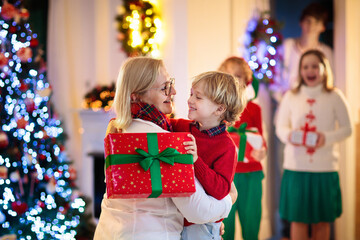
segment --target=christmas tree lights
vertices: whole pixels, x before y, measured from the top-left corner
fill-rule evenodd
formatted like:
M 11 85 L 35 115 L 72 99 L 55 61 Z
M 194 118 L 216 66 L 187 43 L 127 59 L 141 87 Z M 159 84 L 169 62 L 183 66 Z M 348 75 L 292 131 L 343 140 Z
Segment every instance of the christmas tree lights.
M 29 12 L 21 6 L 21 1 L 4 1 L 0 9 L 0 88 L 0 210 L 0 237 L 14 237 L 18 239 L 75 239 L 80 219 L 84 214 L 86 203 L 75 188 L 74 181 L 76 176 L 74 168 L 70 164 L 64 148 L 64 131 L 52 108 L 50 100 L 51 88 L 46 78 L 46 66 L 42 57 L 43 53 L 38 46 L 37 34 L 33 33 L 28 22 Z
M 283 36 L 280 32 L 282 25 L 278 22 L 270 17 L 268 13 L 262 13 L 260 17 L 256 17 L 249 22 L 245 39 L 245 47 L 247 50 L 245 53 L 245 57 L 250 67 L 253 71 L 255 76 L 259 81 L 268 85 L 275 84 L 280 81 L 279 77 L 281 69 L 282 55 L 279 49 L 282 43 Z

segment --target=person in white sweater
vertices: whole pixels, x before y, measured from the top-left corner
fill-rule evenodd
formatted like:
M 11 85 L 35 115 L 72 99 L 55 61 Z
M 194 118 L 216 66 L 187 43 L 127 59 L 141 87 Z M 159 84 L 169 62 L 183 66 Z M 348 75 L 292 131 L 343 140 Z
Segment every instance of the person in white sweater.
M 189 197 L 163 198 L 123 199 L 109 199 L 105 193 L 102 201 L 100 218 L 96 229 L 94 239 L 98 240 L 102 239 L 123 240 L 180 240 L 184 217 L 190 221 L 200 224 L 216 221 L 227 216 L 230 211 L 232 204 L 236 199 L 237 193 L 234 187 L 229 195 L 219 201 L 207 195 L 199 182 L 195 179 L 196 192 Z M 146 57 L 130 58 L 123 64 L 119 74 L 113 107 L 116 113 L 116 119 L 111 121 L 108 126 L 107 133 L 121 132 L 126 133 L 151 132 L 165 132 L 172 131 L 170 123 L 165 114 L 169 114 L 173 111 L 172 99 L 176 92 L 174 88 L 174 79 L 169 78 L 162 61 Z M 196 145 L 192 142 L 187 142 L 187 152 L 196 156 Z
M 338 161 L 338 154 L 335 144 L 350 136 L 352 131 L 349 115 L 349 107 L 341 91 L 332 87 L 332 76 L 328 61 L 323 53 L 317 50 L 310 50 L 301 55 L 299 66 L 299 83 L 296 88 L 286 93 L 280 103 L 276 124 L 276 134 L 285 145 L 284 154 L 284 172 L 281 185 L 280 208 L 280 217 L 291 222 L 291 239 L 308 239 L 308 225 L 312 225 L 312 239 L 330 239 L 330 223 L 342 214 L 341 196 L 338 172 L 339 168 Z M 300 137 L 300 143 L 295 137 L 299 132 L 305 134 Z M 308 131 L 306 136 L 304 130 Z
M 319 41 L 321 33 L 325 32 L 328 17 L 328 13 L 326 9 L 319 3 L 312 3 L 307 6 L 302 12 L 300 18 L 301 35 L 296 38 L 286 38 L 283 43 L 283 60 L 282 83 L 282 90 L 286 91 L 293 88 L 297 85 L 298 71 L 298 67 L 300 56 L 306 51 L 312 49 L 316 49 L 322 51 L 325 55 L 329 62 L 332 69 L 334 67 L 333 62 L 333 52 L 331 48 L 327 45 Z

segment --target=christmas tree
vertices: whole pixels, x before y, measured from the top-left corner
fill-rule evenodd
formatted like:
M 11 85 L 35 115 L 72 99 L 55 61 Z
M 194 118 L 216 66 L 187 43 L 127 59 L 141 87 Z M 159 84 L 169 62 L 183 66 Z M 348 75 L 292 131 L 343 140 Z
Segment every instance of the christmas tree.
M 75 187 L 76 172 L 72 166 L 64 149 L 64 132 L 60 121 L 55 114 L 50 101 L 51 89 L 46 76 L 46 67 L 36 34 L 32 31 L 28 22 L 29 12 L 22 7 L 22 1 L 7 1 L 1 3 L 0 17 L 0 115 L 0 238 L 5 236 L 11 239 L 75 239 L 80 222 L 83 218 L 86 204 L 83 198 Z

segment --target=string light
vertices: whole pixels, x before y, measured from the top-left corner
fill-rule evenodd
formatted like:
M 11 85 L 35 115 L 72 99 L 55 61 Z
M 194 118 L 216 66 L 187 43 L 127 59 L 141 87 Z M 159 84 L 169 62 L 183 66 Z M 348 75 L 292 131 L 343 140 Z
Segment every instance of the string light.
M 276 79 L 280 72 L 280 64 L 282 57 L 280 53 L 277 49 L 282 43 L 282 36 L 280 32 L 279 32 L 282 26 L 280 23 L 271 18 L 267 12 L 264 12 L 258 17 L 251 20 L 248 25 L 247 30 L 247 37 L 244 38 L 249 40 L 245 44 L 246 50 L 244 56 L 248 61 L 250 67 L 253 71 L 256 77 L 262 82 L 266 84 L 272 84 L 279 80 L 281 79 Z
M 129 56 L 148 55 L 156 58 L 160 56 L 160 45 L 162 42 L 164 35 L 162 31 L 162 22 L 158 14 L 158 1 L 154 0 L 137 0 L 139 1 L 124 0 L 123 5 L 118 8 L 118 14 L 116 18 L 116 23 L 118 32 L 118 39 L 122 44 L 122 48 Z

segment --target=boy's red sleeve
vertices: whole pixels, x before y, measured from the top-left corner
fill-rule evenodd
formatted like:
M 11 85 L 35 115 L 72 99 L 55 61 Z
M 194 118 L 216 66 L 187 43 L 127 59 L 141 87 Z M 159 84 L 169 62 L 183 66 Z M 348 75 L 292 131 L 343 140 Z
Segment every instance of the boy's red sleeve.
M 232 181 L 234 177 L 237 160 L 237 156 L 236 149 L 235 145 L 231 142 L 225 143 L 221 146 L 219 146 L 215 151 L 222 151 L 223 153 L 219 158 L 214 161 L 211 168 L 204 162 L 202 158 L 198 158 L 194 165 L 195 173 L 196 177 L 202 185 L 206 192 L 213 197 L 220 200 L 226 196 L 230 191 Z
M 174 132 L 190 132 L 190 123 L 192 122 L 191 120 L 183 119 L 176 119 L 172 118 L 171 120 L 170 118 L 170 122 L 172 126 Z

